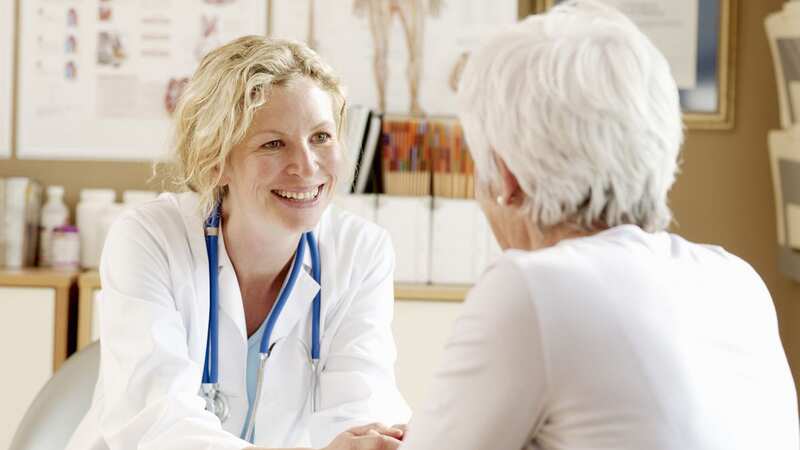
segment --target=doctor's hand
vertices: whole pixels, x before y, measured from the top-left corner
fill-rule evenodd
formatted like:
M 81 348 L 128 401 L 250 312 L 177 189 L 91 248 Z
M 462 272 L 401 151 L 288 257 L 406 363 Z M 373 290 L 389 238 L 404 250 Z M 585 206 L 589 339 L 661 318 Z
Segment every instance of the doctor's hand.
M 401 429 L 386 426 L 376 423 L 352 428 L 345 432 L 338 435 L 324 450 L 394 450 L 398 448 L 404 433 Z

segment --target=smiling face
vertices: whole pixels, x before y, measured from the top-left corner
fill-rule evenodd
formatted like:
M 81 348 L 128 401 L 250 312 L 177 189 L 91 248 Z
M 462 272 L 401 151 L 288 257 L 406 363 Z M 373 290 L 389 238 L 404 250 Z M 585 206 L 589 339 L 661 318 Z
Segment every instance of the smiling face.
M 233 147 L 222 176 L 222 184 L 229 188 L 223 203 L 225 211 L 254 224 L 262 224 L 295 234 L 312 229 L 331 200 L 342 159 L 342 153 L 338 138 L 332 96 L 308 77 L 301 77 L 270 88 L 267 102 L 256 113 L 245 137 L 239 144 Z

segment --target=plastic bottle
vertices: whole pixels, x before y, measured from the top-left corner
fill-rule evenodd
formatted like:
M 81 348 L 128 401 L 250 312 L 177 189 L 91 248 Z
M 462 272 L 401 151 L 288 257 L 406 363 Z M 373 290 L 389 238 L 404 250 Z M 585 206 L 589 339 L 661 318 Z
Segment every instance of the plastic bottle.
M 63 200 L 64 189 L 63 186 L 49 186 L 47 189 L 47 200 L 41 211 L 40 222 L 39 257 L 39 265 L 47 267 L 52 265 L 52 238 L 53 230 L 58 227 L 67 224 L 69 219 L 69 211 Z
M 80 196 L 80 201 L 77 206 L 77 222 L 80 238 L 80 259 L 82 268 L 94 269 L 98 267 L 104 241 L 102 233 L 102 218 L 106 210 L 113 207 L 116 194 L 114 190 L 108 189 L 82 189 Z
M 63 225 L 53 229 L 51 246 L 52 248 L 52 267 L 61 270 L 75 270 L 79 269 L 80 263 L 80 240 L 78 230 L 75 226 Z

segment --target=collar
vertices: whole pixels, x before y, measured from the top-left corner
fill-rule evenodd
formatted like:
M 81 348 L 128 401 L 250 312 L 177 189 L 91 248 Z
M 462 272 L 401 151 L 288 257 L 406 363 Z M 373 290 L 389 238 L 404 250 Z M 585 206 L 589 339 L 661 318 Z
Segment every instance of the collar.
M 306 315 L 311 316 L 311 307 L 314 298 L 321 286 L 314 280 L 311 271 L 312 265 L 310 252 L 307 247 L 304 252 L 303 267 L 276 323 L 269 345 L 287 336 L 299 321 Z M 219 247 L 219 269 L 220 309 L 237 327 L 241 338 L 245 344 L 247 340 L 246 324 L 243 306 L 243 300 L 234 268 L 226 250 L 222 230 L 225 224 L 221 224 L 218 243 Z

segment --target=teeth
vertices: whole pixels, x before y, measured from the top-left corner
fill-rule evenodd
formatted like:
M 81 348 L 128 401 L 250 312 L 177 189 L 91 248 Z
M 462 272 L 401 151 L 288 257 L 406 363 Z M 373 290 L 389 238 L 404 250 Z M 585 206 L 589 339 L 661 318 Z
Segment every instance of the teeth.
M 319 191 L 319 187 L 317 185 L 313 190 L 304 192 L 295 192 L 282 190 L 278 190 L 274 191 L 280 196 L 285 198 L 302 201 L 308 201 L 314 199 L 318 195 Z

